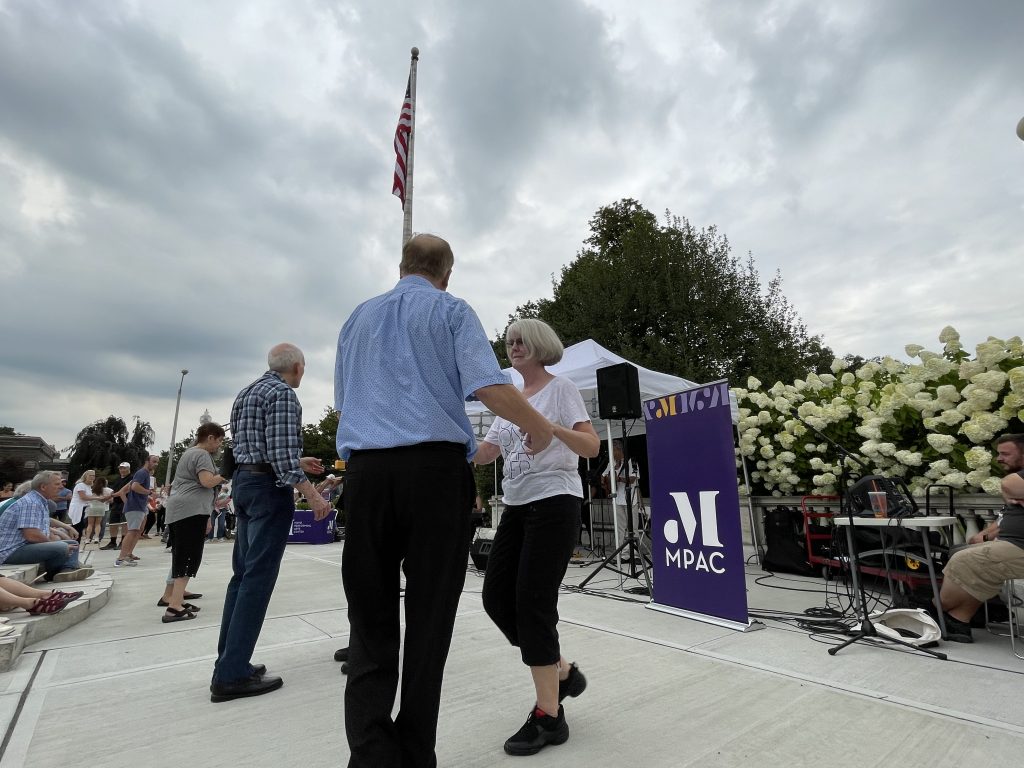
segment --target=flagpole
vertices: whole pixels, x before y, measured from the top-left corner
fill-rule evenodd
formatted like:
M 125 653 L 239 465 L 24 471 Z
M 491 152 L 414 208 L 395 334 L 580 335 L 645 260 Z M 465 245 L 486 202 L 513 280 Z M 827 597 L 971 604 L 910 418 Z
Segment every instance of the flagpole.
M 416 113 L 416 82 L 419 51 L 418 47 L 412 47 L 411 52 L 411 60 L 409 86 L 412 109 L 408 151 L 406 167 L 405 196 L 403 231 L 403 247 L 412 237 L 413 189 L 413 173 Z

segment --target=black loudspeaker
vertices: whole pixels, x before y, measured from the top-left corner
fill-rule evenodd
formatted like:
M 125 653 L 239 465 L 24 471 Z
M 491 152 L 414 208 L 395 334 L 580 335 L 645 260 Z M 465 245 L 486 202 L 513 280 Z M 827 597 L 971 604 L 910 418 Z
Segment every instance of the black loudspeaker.
M 473 563 L 476 568 L 481 571 L 486 571 L 489 554 L 492 548 L 493 541 L 489 539 L 483 539 L 478 537 L 472 543 L 470 551 L 470 556 Z
M 803 528 L 804 520 L 802 512 L 793 508 L 780 507 L 767 510 L 764 514 L 763 520 L 766 548 L 761 564 L 764 571 L 809 575 L 813 573 L 813 569 L 808 559 Z
M 627 362 L 596 370 L 599 412 L 601 419 L 623 419 L 638 418 L 642 416 L 638 374 L 637 368 Z

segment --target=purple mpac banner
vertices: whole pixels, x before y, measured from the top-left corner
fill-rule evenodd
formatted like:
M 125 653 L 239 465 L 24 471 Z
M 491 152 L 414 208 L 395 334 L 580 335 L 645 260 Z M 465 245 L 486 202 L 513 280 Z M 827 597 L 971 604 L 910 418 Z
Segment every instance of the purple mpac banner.
M 643 402 L 648 444 L 653 572 L 653 607 L 739 629 L 750 628 L 747 611 L 743 547 L 728 385 L 724 380 Z

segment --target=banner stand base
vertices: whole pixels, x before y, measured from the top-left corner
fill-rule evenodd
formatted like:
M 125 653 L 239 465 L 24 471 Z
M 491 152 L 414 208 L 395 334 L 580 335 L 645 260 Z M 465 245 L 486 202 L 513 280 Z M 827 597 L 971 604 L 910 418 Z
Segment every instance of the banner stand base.
M 767 626 L 758 620 L 749 620 L 745 623 L 730 620 L 650 602 L 645 607 L 654 610 L 723 627 L 742 632 L 749 632 L 763 629 Z

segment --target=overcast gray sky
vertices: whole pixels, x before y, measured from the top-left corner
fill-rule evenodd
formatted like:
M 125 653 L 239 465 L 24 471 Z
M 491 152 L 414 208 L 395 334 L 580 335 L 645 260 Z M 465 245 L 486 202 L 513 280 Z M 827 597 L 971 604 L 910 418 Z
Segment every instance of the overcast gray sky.
M 391 193 L 393 138 L 413 44 L 419 47 L 414 229 L 447 236 L 458 259 L 450 290 L 475 306 L 489 334 L 498 332 L 515 305 L 550 294 L 552 276 L 575 257 L 597 208 L 629 196 L 659 215 L 666 210 L 726 233 L 738 255 L 751 251 L 765 280 L 780 268 L 785 291 L 810 328 L 838 353 L 898 355 L 910 341 L 937 350 L 939 330 L 952 323 L 966 344 L 1023 333 L 1019 269 L 1024 260 L 1024 145 L 1013 132 L 1024 111 L 1024 3 L 915 0 L 742 2 L 522 0 L 158 2 L 0 0 L 0 381 L 0 422 L 65 448 L 83 425 L 112 413 L 151 421 L 161 450 L 168 446 L 180 368 L 187 368 L 178 437 L 195 426 L 203 409 L 225 421 L 235 392 L 264 370 L 267 348 L 286 339 L 306 350 L 308 370 L 299 392 L 309 422 L 331 402 L 336 331 L 355 305 L 396 282 L 403 214 Z

